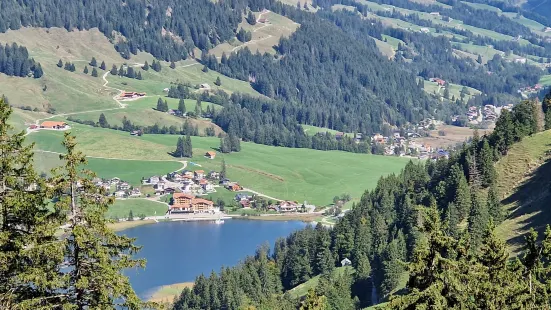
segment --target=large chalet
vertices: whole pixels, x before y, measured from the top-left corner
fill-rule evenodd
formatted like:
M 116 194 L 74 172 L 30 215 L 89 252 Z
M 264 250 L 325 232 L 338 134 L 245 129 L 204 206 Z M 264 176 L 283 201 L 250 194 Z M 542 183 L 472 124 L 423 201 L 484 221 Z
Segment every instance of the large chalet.
M 205 199 L 197 198 L 192 195 L 184 193 L 175 193 L 173 196 L 173 203 L 170 207 L 170 213 L 214 213 L 214 202 Z

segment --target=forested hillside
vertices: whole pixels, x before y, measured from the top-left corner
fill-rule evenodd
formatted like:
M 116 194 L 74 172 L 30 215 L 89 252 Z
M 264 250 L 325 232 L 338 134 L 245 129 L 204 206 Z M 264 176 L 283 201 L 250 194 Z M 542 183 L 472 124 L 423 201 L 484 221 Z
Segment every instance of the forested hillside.
M 301 112 L 288 115 L 282 117 L 294 116 L 299 123 L 345 131 L 371 132 L 379 130 L 384 121 L 400 126 L 408 122 L 414 123 L 428 116 L 434 105 L 417 84 L 413 76 L 387 60 L 379 53 L 373 41 L 368 46 L 360 44 L 331 25 L 319 19 L 309 21 L 304 20 L 301 27 L 290 38 L 281 40 L 278 46 L 278 61 L 274 61 L 272 56 L 253 54 L 247 49 L 238 52 L 219 63 L 212 57 L 205 61 L 211 69 L 218 70 L 236 78 L 244 80 L 252 80 L 252 84 L 255 89 L 266 96 L 288 102 L 296 103 Z
M 500 304 L 514 309 L 517 304 L 526 306 L 541 303 L 520 296 L 530 296 L 526 284 L 526 274 L 532 272 L 535 260 L 541 260 L 542 256 L 534 257 L 534 261 L 522 261 L 509 269 L 503 247 L 488 228 L 488 222 L 499 223 L 507 216 L 502 209 L 496 186 L 495 162 L 507 153 L 513 144 L 542 129 L 543 112 L 540 105 L 528 100 L 515 107 L 512 113 L 504 112 L 491 135 L 480 137 L 476 134 L 472 142 L 453 154 L 449 160 L 443 159 L 416 164 L 410 162 L 400 174 L 383 177 L 373 191 L 367 191 L 356 205 L 330 231 L 319 224 L 315 229 L 309 227 L 277 242 L 271 254 L 264 248 L 235 268 L 226 268 L 218 275 L 213 273 L 207 278 L 199 276 L 193 289 L 186 289 L 175 303 L 174 309 L 235 308 L 239 305 L 252 305 L 262 308 L 279 303 L 282 309 L 291 308 L 298 302 L 287 295 L 277 295 L 322 273 L 325 284 L 318 285 L 312 298 L 325 296 L 330 309 L 354 309 L 372 304 L 372 286 L 375 286 L 379 300 L 389 298 L 391 293 L 400 286 L 401 279 L 406 272 L 403 262 L 411 260 L 409 289 L 414 294 L 405 299 L 397 298 L 392 308 L 412 309 L 433 299 L 438 300 L 444 308 L 464 305 L 462 295 L 454 296 L 443 289 L 436 291 L 427 289 L 440 287 L 438 278 L 426 278 L 424 274 L 444 272 L 437 269 L 426 270 L 423 264 L 430 263 L 434 255 L 441 255 L 437 259 L 457 260 L 458 270 L 472 264 L 487 271 L 489 250 L 498 252 L 501 271 L 515 277 L 515 290 L 508 292 L 500 291 Z M 350 258 L 355 274 L 336 275 L 330 272 L 345 258 Z M 528 255 L 533 252 L 530 246 L 537 247 L 534 235 L 528 238 Z M 339 283 L 340 292 L 335 292 L 327 287 L 327 283 Z M 436 245 L 449 250 L 432 252 L 425 247 Z M 488 299 L 481 299 L 472 303 L 472 308 L 481 307 Z M 506 299 L 518 293 L 514 304 L 508 304 Z M 491 278 L 487 285 L 498 285 Z M 537 278 L 540 284 L 546 278 Z M 481 296 L 487 292 L 480 291 Z
M 140 50 L 148 52 L 157 58 L 169 61 L 184 59 L 193 54 L 193 48 L 208 49 L 235 36 L 238 24 L 247 5 L 241 1 L 219 1 L 215 3 L 207 0 L 189 1 L 161 0 L 150 1 L 140 0 L 116 1 L 103 0 L 97 1 L 38 0 L 24 1 L 9 0 L 2 1 L 0 13 L 0 33 L 9 29 L 16 30 L 22 27 L 62 27 L 68 30 L 97 28 L 108 37 L 113 39 L 116 48 L 124 57 L 128 58 Z

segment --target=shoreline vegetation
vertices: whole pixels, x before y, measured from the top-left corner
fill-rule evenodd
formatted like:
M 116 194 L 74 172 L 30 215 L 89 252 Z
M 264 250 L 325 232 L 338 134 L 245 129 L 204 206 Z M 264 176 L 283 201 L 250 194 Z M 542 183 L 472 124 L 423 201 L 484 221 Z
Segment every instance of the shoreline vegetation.
M 195 282 L 183 282 L 181 283 L 176 283 L 162 286 L 155 291 L 146 301 L 154 302 L 162 304 L 171 304 L 174 300 L 174 298 L 180 295 L 181 291 L 186 288 L 192 288 Z
M 295 214 L 271 215 L 251 216 L 231 215 L 225 215 L 233 219 L 248 220 L 275 221 L 293 221 L 312 222 L 316 222 L 321 221 L 322 215 L 318 213 L 306 213 L 304 214 L 299 213 Z M 152 219 L 143 219 L 145 220 L 124 221 L 116 222 L 108 224 L 109 228 L 117 232 L 124 231 L 124 230 L 144 225 L 153 224 L 158 223 Z M 179 219 L 164 219 L 162 220 L 158 220 L 158 222 L 183 221 Z M 188 221 L 194 221 L 193 219 Z

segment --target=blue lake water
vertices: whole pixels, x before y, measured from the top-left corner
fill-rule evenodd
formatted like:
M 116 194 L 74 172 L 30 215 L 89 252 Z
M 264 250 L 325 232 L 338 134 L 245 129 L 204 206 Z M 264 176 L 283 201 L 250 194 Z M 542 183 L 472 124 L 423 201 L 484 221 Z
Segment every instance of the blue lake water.
M 258 246 L 268 242 L 271 248 L 278 237 L 285 237 L 294 231 L 305 227 L 305 223 L 297 221 L 259 221 L 230 219 L 220 226 L 210 222 L 164 222 L 127 229 L 121 233 L 131 237 L 137 238 L 136 244 L 144 247 L 137 256 L 147 259 L 146 269 L 132 270 L 126 272 L 134 289 L 141 298 L 147 298 L 160 286 L 169 284 L 194 281 L 195 277 L 203 273 L 208 276 L 212 270 L 219 271 L 222 266 L 234 266 L 247 255 L 253 255 Z

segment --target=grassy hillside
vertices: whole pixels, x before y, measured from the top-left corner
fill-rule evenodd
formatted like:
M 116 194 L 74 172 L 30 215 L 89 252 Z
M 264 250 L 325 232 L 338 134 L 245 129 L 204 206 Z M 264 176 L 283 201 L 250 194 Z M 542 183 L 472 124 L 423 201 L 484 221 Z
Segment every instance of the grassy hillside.
M 503 199 L 504 207 L 510 216 L 498 227 L 498 232 L 501 237 L 507 240 L 513 253 L 517 253 L 523 241 L 523 235 L 531 228 L 543 230 L 546 224 L 551 223 L 551 212 L 549 208 L 551 197 L 550 189 L 551 185 L 551 143 L 551 131 L 546 131 L 527 138 L 512 147 L 508 154 L 497 163 L 498 181 L 498 187 Z
M 302 297 L 306 296 L 309 290 L 313 289 L 317 286 L 319 281 L 320 275 L 318 275 L 304 283 L 299 285 L 292 289 L 287 292 L 291 298 L 296 299 L 302 298 Z M 337 275 L 341 275 L 345 273 L 345 272 L 354 273 L 354 268 L 349 266 L 345 267 L 338 267 L 333 270 L 333 273 Z
M 334 196 L 349 193 L 354 198 L 359 198 L 366 188 L 373 188 L 380 176 L 397 172 L 407 163 L 407 159 L 402 158 L 349 153 L 337 151 L 320 151 L 308 149 L 296 149 L 259 145 L 251 143 L 243 143 L 241 152 L 216 156 L 215 160 L 208 160 L 203 156 L 206 151 L 218 149 L 220 143 L 218 138 L 192 137 L 194 156 L 190 161 L 199 164 L 203 170 L 220 170 L 222 158 L 227 162 L 229 177 L 238 181 L 246 187 L 277 198 L 311 202 L 317 204 L 328 204 Z M 80 125 L 72 124 L 81 151 L 88 155 L 115 158 L 127 158 L 143 160 L 175 160 L 169 153 L 175 149 L 177 136 L 165 135 L 147 135 L 140 137 L 132 137 L 128 133 Z M 60 144 L 63 132 L 42 131 L 30 135 L 28 140 L 36 142 L 38 149 L 59 152 L 63 151 Z M 150 174 L 167 173 L 160 169 L 156 172 L 137 167 L 125 169 L 136 178 Z M 131 166 L 134 161 L 123 162 Z M 105 174 L 112 168 L 105 167 Z M 166 165 L 166 161 L 158 164 Z
M 254 26 L 247 23 L 245 17 L 238 27 L 250 32 L 253 35 L 251 41 L 243 43 L 236 40 L 227 43 L 223 43 L 217 46 L 209 52 L 219 57 L 225 52 L 228 55 L 240 49 L 247 47 L 254 53 L 255 52 L 265 53 L 266 52 L 274 54 L 275 52 L 274 46 L 278 45 L 280 38 L 289 36 L 298 28 L 299 24 L 288 18 L 270 11 L 266 12 L 254 12 L 254 14 L 258 20 L 262 18 L 266 19 L 266 23 L 256 23 Z
M 138 70 L 145 61 L 152 62 L 153 57 L 145 52 L 132 56 L 131 60 L 124 60 L 116 51 L 111 41 L 96 29 L 85 31 L 76 31 L 68 32 L 64 29 L 54 28 L 47 29 L 35 28 L 23 28 L 16 31 L 10 31 L 0 34 L 0 43 L 16 43 L 27 48 L 31 57 L 42 64 L 44 76 L 39 79 L 12 77 L 0 74 L 0 94 L 5 94 L 14 107 L 27 106 L 43 111 L 54 109 L 57 114 L 115 108 L 119 106 L 112 98 L 119 91 L 105 87 L 102 75 L 106 72 L 98 68 L 98 78 L 83 73 L 84 66 L 88 65 L 90 72 L 92 68 L 88 64 L 92 57 L 96 58 L 99 64 L 104 60 L 108 71 L 113 64 L 118 67 L 124 63 Z M 238 92 L 259 95 L 248 82 L 232 79 L 213 71 L 203 72 L 200 64 L 194 60 L 178 61 L 176 69 L 169 69 L 169 63 L 162 62 L 162 72 L 142 71 L 143 80 L 107 76 L 110 86 L 121 90 L 145 92 L 149 95 L 167 95 L 163 90 L 175 83 L 185 82 L 194 85 L 207 83 L 214 89 L 221 89 L 229 93 Z M 75 73 L 56 67 L 60 59 L 64 62 L 73 62 L 76 67 Z M 222 82 L 221 86 L 213 85 L 218 76 Z M 153 116 L 149 115 L 143 123 L 150 123 Z M 166 119 L 155 119 L 160 122 Z
M 179 129 L 184 124 L 185 119 L 162 112 L 156 110 L 157 100 L 160 98 L 167 101 L 169 109 L 178 109 L 179 99 L 165 97 L 165 96 L 152 95 L 138 100 L 124 102 L 128 106 L 124 109 L 118 109 L 114 110 L 93 112 L 74 115 L 74 117 L 83 120 L 90 120 L 96 122 L 98 121 L 100 114 L 104 114 L 110 125 L 115 125 L 122 126 L 122 121 L 125 116 L 135 124 L 141 126 L 150 126 L 156 124 L 160 126 L 175 126 Z M 222 131 L 219 127 L 207 119 L 193 119 L 191 118 L 187 120 L 194 126 L 198 126 L 200 132 L 209 127 L 214 127 L 216 134 Z M 196 100 L 185 99 L 186 111 L 195 111 Z M 201 106 L 204 111 L 209 106 L 213 106 L 215 110 L 219 110 L 223 107 L 207 102 L 202 102 Z

